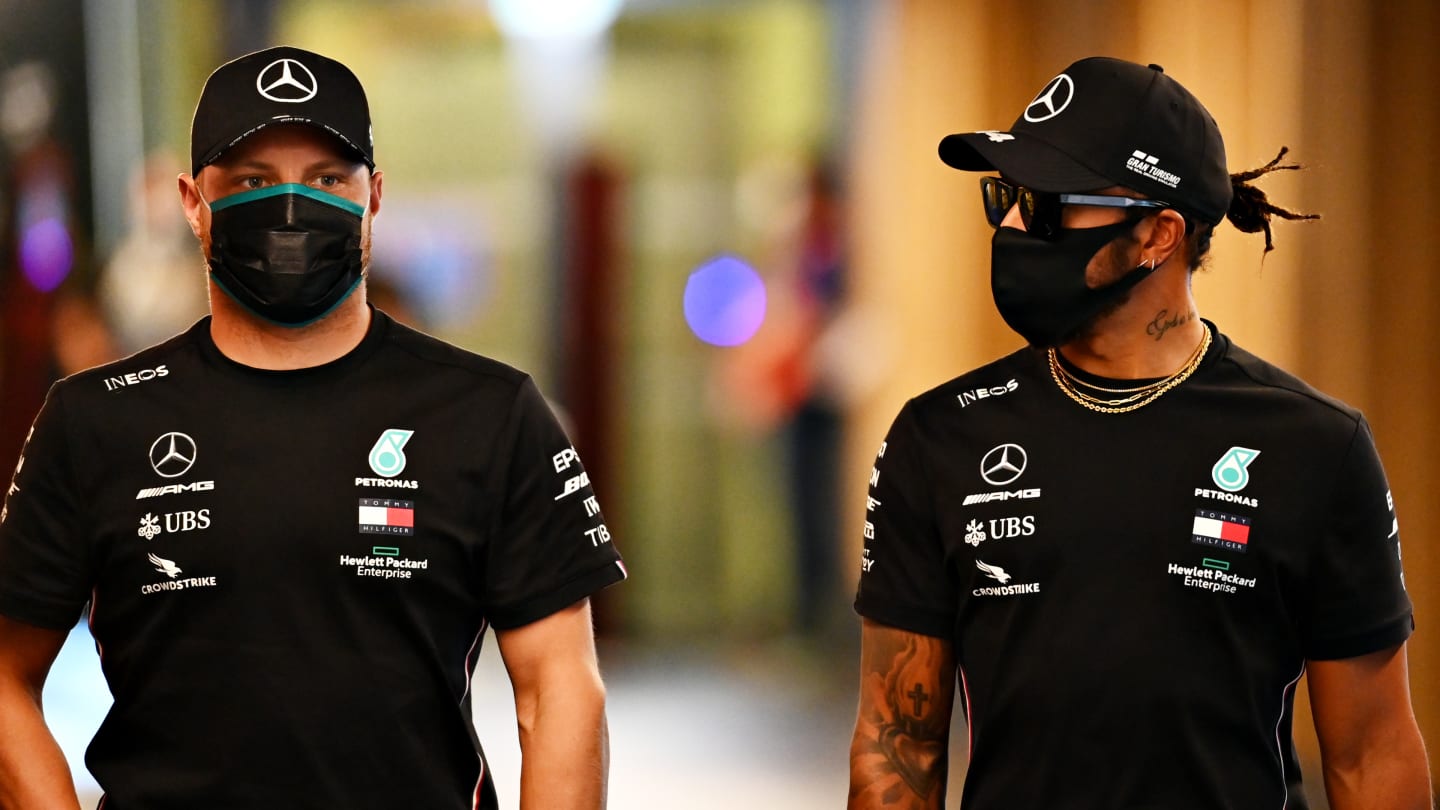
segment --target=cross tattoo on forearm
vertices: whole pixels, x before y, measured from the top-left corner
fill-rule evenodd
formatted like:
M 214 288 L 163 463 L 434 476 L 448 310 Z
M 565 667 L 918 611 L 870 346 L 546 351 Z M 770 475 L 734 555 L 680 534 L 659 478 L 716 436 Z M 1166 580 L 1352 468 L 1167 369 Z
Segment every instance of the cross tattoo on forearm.
M 921 715 L 924 703 L 930 699 L 919 682 L 917 682 L 913 690 L 905 695 L 914 701 L 914 712 L 917 717 Z

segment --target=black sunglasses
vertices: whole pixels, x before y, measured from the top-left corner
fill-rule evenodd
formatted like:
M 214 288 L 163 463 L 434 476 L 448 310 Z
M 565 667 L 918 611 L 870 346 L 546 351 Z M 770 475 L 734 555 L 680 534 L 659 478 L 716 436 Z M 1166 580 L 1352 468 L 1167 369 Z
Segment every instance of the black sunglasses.
M 1057 238 L 1061 229 L 1061 210 L 1063 205 L 1082 205 L 1128 209 L 1132 208 L 1157 210 L 1172 207 L 1166 203 L 1157 200 L 1105 195 L 1048 193 L 1013 184 L 999 177 L 980 177 L 983 203 L 987 220 L 992 227 L 999 227 L 1011 208 L 1018 204 L 1022 221 L 1028 233 L 1043 239 L 1051 240 Z M 1143 216 L 1150 212 L 1141 211 L 1137 213 Z

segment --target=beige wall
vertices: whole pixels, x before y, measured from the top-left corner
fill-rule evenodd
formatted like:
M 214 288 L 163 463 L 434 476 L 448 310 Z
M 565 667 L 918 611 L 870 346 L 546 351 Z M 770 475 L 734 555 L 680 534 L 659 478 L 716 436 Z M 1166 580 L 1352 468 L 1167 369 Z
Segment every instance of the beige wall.
M 1372 422 L 1398 505 L 1406 569 L 1419 630 L 1409 645 L 1415 706 L 1433 753 L 1440 747 L 1440 599 L 1440 556 L 1432 540 L 1440 530 L 1440 500 L 1431 495 L 1440 478 L 1440 448 L 1435 429 L 1440 402 L 1440 280 L 1428 254 L 1440 211 L 1435 145 L 1440 143 L 1440 86 L 1435 43 L 1440 42 L 1440 11 L 1428 0 L 1380 3 L 1357 0 L 1305 0 L 1076 3 L 1045 0 L 1007 8 L 954 0 L 896 0 L 892 17 L 873 29 L 854 145 L 853 224 L 857 298 L 881 313 L 883 333 L 897 349 L 883 357 L 883 385 L 856 409 L 851 427 L 848 504 L 862 504 L 865 475 L 879 441 L 904 399 L 1020 345 L 995 314 L 988 293 L 988 230 L 981 216 L 973 179 L 948 170 L 936 159 L 935 144 L 948 132 L 1007 126 L 1036 88 L 1077 57 L 1101 54 L 1160 64 L 1207 103 L 1226 136 L 1230 168 L 1237 171 L 1266 163 L 1285 144 L 1308 172 L 1267 178 L 1262 185 L 1280 205 L 1325 215 L 1319 224 L 1277 224 L 1275 250 L 1261 263 L 1263 240 L 1223 226 L 1217 231 L 1211 268 L 1194 283 L 1201 310 L 1240 343 L 1365 411 Z M 1313 734 L 1300 737 L 1313 763 Z M 858 507 L 846 519 L 859 524 Z

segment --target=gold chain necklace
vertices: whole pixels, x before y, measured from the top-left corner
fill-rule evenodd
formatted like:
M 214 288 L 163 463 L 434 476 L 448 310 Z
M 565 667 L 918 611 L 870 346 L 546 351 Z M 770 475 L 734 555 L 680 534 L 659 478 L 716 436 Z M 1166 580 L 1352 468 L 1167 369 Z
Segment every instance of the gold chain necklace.
M 1047 357 L 1051 375 L 1058 387 L 1073 400 L 1084 407 L 1102 413 L 1123 413 L 1135 410 L 1149 404 L 1190 377 L 1198 368 L 1206 355 L 1213 339 L 1210 330 L 1206 327 L 1202 340 L 1184 366 L 1172 375 L 1156 382 L 1128 389 L 1114 389 L 1087 383 L 1065 369 L 1059 359 L 1057 350 L 1053 348 L 1047 349 Z M 1124 397 L 1107 399 L 1094 396 L 1081 390 L 1078 385 L 1113 394 L 1130 394 Z

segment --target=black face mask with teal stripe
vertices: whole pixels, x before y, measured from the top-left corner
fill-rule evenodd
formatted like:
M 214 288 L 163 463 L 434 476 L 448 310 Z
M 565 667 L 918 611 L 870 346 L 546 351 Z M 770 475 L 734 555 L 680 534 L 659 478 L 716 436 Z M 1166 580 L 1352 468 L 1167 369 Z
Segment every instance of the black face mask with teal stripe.
M 260 318 L 287 327 L 301 327 L 322 318 L 354 292 L 363 277 L 361 235 L 364 207 L 349 200 L 300 184 L 282 184 L 224 197 L 212 203 L 210 275 L 227 295 Z

